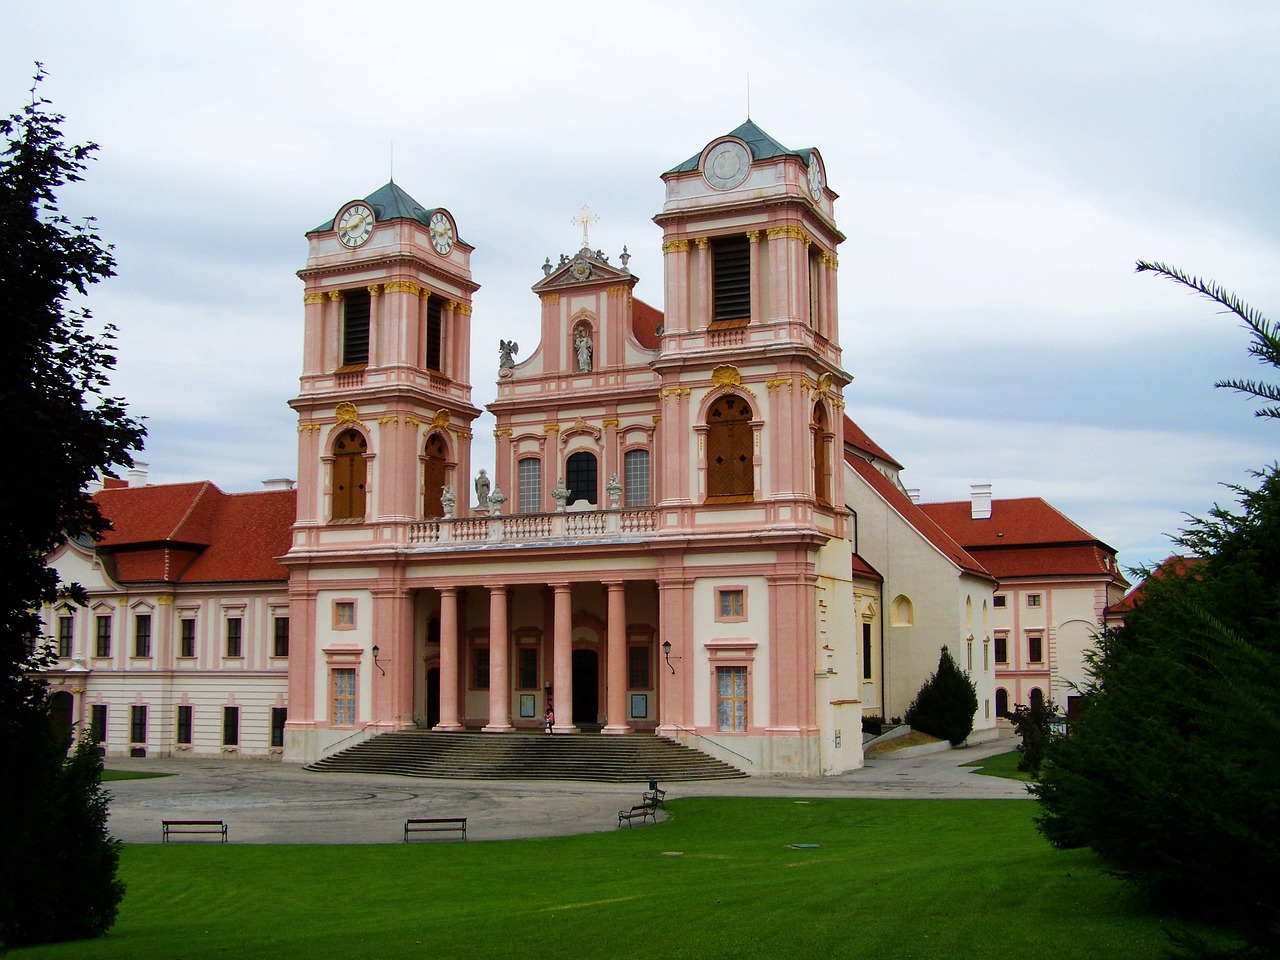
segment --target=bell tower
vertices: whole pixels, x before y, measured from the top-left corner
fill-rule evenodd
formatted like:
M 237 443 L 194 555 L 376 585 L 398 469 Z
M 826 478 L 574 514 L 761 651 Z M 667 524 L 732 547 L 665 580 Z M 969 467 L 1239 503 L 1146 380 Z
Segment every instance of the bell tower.
M 822 511 L 840 529 L 844 504 L 840 438 L 843 409 L 842 389 L 852 378 L 842 369 L 836 301 L 836 247 L 844 238 L 835 225 L 833 205 L 837 195 L 827 186 L 823 161 L 816 149 L 790 150 L 749 120 L 663 175 L 667 196 L 661 213 L 654 218 L 664 231 L 666 326 L 655 370 L 661 377 L 662 505 L 689 508 L 747 503 L 768 506 L 769 522 L 812 524 L 814 511 Z
M 290 404 L 299 415 L 298 517 L 295 547 L 320 545 L 322 531 L 337 525 L 379 525 L 439 517 L 449 513 L 447 488 L 457 493 L 454 517 L 467 512 L 471 427 L 480 411 L 472 404 L 469 377 L 471 300 L 478 286 L 471 278 L 470 258 L 473 248 L 459 238 L 454 217 L 444 208 L 425 208 L 392 181 L 365 198 L 344 203 L 333 218 L 308 233 L 308 259 L 298 276 L 304 281 L 305 334 L 300 394 Z

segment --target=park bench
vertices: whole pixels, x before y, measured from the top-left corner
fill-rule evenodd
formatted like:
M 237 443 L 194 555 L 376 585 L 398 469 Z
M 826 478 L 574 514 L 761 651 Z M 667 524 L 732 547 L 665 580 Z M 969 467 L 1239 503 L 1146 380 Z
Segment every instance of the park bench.
M 628 827 L 632 826 L 635 819 L 640 819 L 642 823 L 647 819 L 652 819 L 656 824 L 656 807 L 649 802 L 631 807 L 630 811 L 618 811 L 618 824 L 620 828 L 625 822 Z
M 169 842 L 172 835 L 193 835 L 197 834 L 220 835 L 222 843 L 226 843 L 228 838 L 227 825 L 223 820 L 162 820 L 162 842 Z
M 466 840 L 466 832 L 467 818 L 407 818 L 404 827 L 404 841 L 408 842 L 411 834 L 424 833 L 428 834 L 437 833 L 461 833 L 461 840 Z
M 642 803 L 657 806 L 664 806 L 664 803 L 666 791 L 661 789 L 656 789 L 651 791 L 645 791 L 642 795 Z

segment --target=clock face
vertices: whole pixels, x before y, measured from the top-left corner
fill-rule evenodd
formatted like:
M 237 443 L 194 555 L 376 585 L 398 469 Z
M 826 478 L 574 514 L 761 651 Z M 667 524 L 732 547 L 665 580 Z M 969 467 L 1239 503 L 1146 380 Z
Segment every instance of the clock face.
M 815 200 L 821 199 L 824 186 L 824 178 L 822 170 L 816 154 L 811 153 L 808 164 L 808 182 L 811 195 Z
M 725 190 L 735 187 L 743 182 L 749 174 L 751 159 L 746 147 L 738 141 L 727 140 L 713 146 L 706 156 L 703 169 L 704 177 L 710 186 L 716 189 Z
M 449 253 L 454 242 L 453 227 L 448 217 L 443 212 L 436 212 L 429 221 L 429 231 L 432 244 L 434 248 L 439 254 L 444 255 Z
M 356 247 L 364 243 L 372 233 L 375 221 L 372 209 L 365 203 L 357 202 L 349 205 L 340 213 L 336 221 L 336 231 L 341 242 L 348 247 Z

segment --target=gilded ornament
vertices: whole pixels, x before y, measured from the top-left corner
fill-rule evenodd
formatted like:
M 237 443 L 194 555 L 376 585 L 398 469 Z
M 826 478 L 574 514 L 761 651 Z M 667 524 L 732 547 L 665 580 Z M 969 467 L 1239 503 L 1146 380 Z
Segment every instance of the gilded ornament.
M 454 432 L 457 439 L 463 441 L 471 440 L 474 436 L 471 432 L 463 430 L 455 430 Z
M 726 364 L 718 367 L 713 370 L 711 376 L 713 387 L 737 386 L 741 384 L 741 376 L 739 371 L 735 366 Z
M 616 428 L 620 426 L 620 421 L 616 418 L 607 418 L 602 421 L 602 426 L 607 429 L 611 427 Z
M 388 281 L 384 286 L 386 292 L 390 293 L 395 292 L 404 293 L 408 293 L 414 296 L 420 295 L 421 291 L 421 287 L 411 281 L 403 280 Z
M 431 421 L 431 426 L 437 428 L 443 428 L 448 426 L 450 418 L 449 412 L 442 408 L 435 413 Z
M 341 291 L 329 291 L 328 296 L 331 301 L 338 302 L 342 301 L 342 295 Z
M 372 284 L 367 287 L 369 293 L 371 297 L 377 297 L 381 295 L 382 289 L 381 285 L 377 284 Z
M 406 415 L 405 420 L 405 425 L 410 426 L 417 427 L 421 425 L 421 421 L 415 417 Z
M 325 299 L 324 293 L 320 292 L 309 292 L 304 295 L 304 304 L 322 303 Z
M 818 380 L 818 388 L 821 393 L 825 393 L 829 391 L 832 383 L 832 375 L 829 373 L 822 373 Z
M 698 249 L 703 250 L 707 249 L 709 245 L 709 239 L 706 237 L 696 237 L 694 241 Z
M 758 243 L 760 236 L 760 230 L 751 230 L 747 231 L 746 235 L 750 243 Z
M 343 402 L 338 404 L 335 410 L 335 418 L 339 424 L 359 422 L 359 414 L 356 405 L 350 402 Z
M 560 426 L 556 423 L 550 423 L 543 426 L 544 434 L 549 434 L 553 432 L 560 432 Z

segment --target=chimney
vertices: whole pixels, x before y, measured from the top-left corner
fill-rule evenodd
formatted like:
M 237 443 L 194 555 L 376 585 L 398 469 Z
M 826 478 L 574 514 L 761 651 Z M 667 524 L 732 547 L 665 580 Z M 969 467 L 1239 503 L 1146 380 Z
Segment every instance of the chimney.
M 912 503 L 917 504 L 921 503 L 921 493 L 920 488 L 906 488 L 905 491 Z
M 128 470 L 127 479 L 129 487 L 144 487 L 148 485 L 148 470 L 149 464 L 143 462 L 135 461 L 134 466 Z
M 294 490 L 295 480 L 287 478 L 275 478 L 262 481 L 262 488 L 267 491 L 286 490 Z
M 990 519 L 992 512 L 992 484 L 971 484 L 971 518 L 975 520 L 983 520 Z

